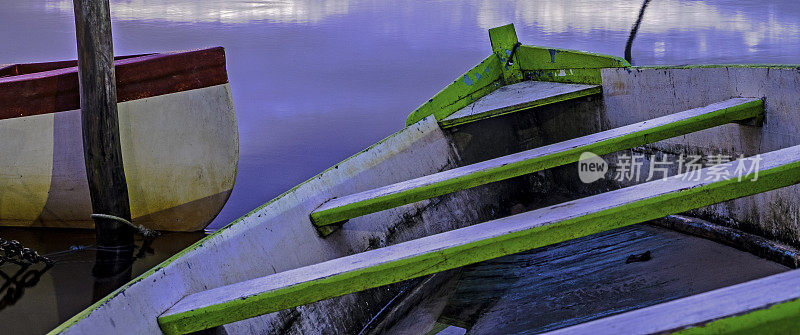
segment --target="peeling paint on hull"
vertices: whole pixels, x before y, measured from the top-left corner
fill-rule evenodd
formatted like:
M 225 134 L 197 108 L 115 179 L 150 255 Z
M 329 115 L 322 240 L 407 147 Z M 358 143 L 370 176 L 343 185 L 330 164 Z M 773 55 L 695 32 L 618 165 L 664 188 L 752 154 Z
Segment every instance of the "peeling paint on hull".
M 525 189 L 553 184 L 570 188 L 576 179 L 569 168 L 545 172 L 540 176 L 520 177 L 352 219 L 325 239 L 319 237 L 307 215 L 328 200 L 499 156 L 681 111 L 740 96 L 765 97 L 766 119 L 764 128 L 730 125 L 650 145 L 655 150 L 725 150 L 732 145 L 739 151 L 749 155 L 799 144 L 789 134 L 780 142 L 779 129 L 800 128 L 800 113 L 790 113 L 793 96 L 786 91 L 799 87 L 796 70 L 782 69 L 780 74 L 795 86 L 772 92 L 757 89 L 774 83 L 766 78 L 720 77 L 720 68 L 693 69 L 682 77 L 675 77 L 677 69 L 631 69 L 622 61 L 604 58 L 583 68 L 569 62 L 578 53 L 541 51 L 547 65 L 565 61 L 561 68 L 526 68 L 526 58 L 538 62 L 539 55 L 522 46 L 518 58 L 523 71 L 563 72 L 566 80 L 582 74 L 589 84 L 603 84 L 603 97 L 598 101 L 583 100 L 570 102 L 570 108 L 557 104 L 483 120 L 453 129 L 441 129 L 437 121 L 482 96 L 499 86 L 499 66 L 492 65 L 492 56 L 468 73 L 472 82 L 469 86 L 461 77 L 410 116 L 406 128 L 290 190 L 178 254 L 68 321 L 53 332 L 74 334 L 126 332 L 159 333 L 157 317 L 187 295 L 450 230 L 504 216 L 502 195 L 514 195 Z M 229 333 L 246 333 L 279 331 L 289 333 L 319 332 L 346 333 L 360 330 L 400 289 L 396 286 L 385 286 L 371 291 L 351 294 L 228 324 L 222 327 Z M 799 204 L 797 186 L 703 208 L 701 212 L 739 202 L 753 202 L 754 206 L 763 205 L 779 193 L 783 206 L 766 206 L 776 213 Z M 778 142 L 765 148 L 756 140 L 762 137 Z M 497 77 L 475 76 L 491 67 Z M 605 185 L 594 187 L 593 192 L 622 185 Z M 606 60 L 620 69 L 604 69 Z M 775 71 L 769 68 L 752 71 Z M 770 124 L 777 119 L 783 124 Z M 573 189 L 585 190 L 585 185 Z

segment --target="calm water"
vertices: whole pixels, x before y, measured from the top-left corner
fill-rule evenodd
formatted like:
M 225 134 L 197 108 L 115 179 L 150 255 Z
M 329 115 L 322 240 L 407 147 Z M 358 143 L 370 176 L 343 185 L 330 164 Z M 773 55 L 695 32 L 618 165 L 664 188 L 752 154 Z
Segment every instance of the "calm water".
M 241 147 L 238 178 L 231 199 L 210 228 L 222 226 L 326 168 L 401 128 L 407 114 L 452 80 L 490 54 L 487 28 L 513 22 L 523 43 L 622 55 L 630 27 L 642 2 L 625 0 L 605 1 L 547 0 L 529 1 L 373 1 L 143 0 L 111 0 L 116 54 L 130 54 L 220 46 L 227 48 L 228 71 L 238 115 Z M 800 8 L 795 0 L 770 1 L 694 0 L 651 0 L 632 51 L 635 65 L 706 63 L 800 63 Z M 0 0 L 0 63 L 18 63 L 76 58 L 72 0 L 50 0 L 30 1 Z M 30 243 L 48 243 L 41 233 L 34 233 Z
M 111 0 L 116 54 L 128 54 L 187 49 L 219 45 L 227 48 L 228 69 L 239 122 L 241 153 L 237 183 L 229 203 L 210 227 L 222 226 L 312 176 L 402 127 L 406 115 L 460 74 L 490 54 L 487 28 L 513 22 L 523 43 L 622 55 L 629 31 L 642 2 L 637 0 L 437 1 L 373 1 L 143 0 Z M 651 0 L 632 51 L 635 65 L 703 63 L 800 63 L 800 8 L 795 0 L 771 1 L 711 0 L 705 1 Z M 76 58 L 72 0 L 2 1 L 0 13 L 0 63 L 26 62 Z

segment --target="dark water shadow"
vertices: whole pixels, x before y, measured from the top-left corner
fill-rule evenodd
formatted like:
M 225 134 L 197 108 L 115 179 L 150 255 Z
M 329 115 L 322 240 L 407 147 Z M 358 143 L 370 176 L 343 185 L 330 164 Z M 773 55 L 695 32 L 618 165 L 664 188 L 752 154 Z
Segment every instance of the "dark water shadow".
M 49 331 L 142 273 L 150 269 L 205 236 L 202 232 L 182 233 L 165 232 L 162 236 L 148 242 L 137 236 L 135 240 L 135 248 L 124 250 L 100 250 L 94 246 L 96 233 L 92 230 L 65 229 L 0 228 L 0 236 L 9 240 L 16 240 L 50 258 L 56 263 L 48 269 L 40 263 L 23 269 L 16 264 L 3 264 L 0 268 L 0 321 L 4 328 L 2 333 L 13 334 L 41 334 Z

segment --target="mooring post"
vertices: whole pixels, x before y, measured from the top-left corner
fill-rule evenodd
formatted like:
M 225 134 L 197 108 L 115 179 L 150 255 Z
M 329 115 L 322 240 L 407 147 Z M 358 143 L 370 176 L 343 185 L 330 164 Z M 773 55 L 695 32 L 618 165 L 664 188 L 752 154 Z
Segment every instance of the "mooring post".
M 82 130 L 85 161 L 93 213 L 110 215 L 130 221 L 131 217 L 128 194 L 122 159 L 118 118 L 109 0 L 73 0 L 76 26 Z M 119 250 L 132 249 L 133 243 L 133 228 L 120 221 L 107 218 L 94 218 L 98 246 Z

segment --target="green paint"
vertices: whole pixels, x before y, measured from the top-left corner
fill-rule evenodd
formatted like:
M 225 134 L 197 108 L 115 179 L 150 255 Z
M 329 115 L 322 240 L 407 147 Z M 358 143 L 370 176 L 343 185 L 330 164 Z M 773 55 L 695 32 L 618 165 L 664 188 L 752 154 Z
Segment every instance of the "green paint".
M 668 124 L 632 133 L 622 136 L 527 160 L 518 161 L 478 171 L 474 173 L 423 186 L 347 204 L 343 206 L 311 213 L 311 221 L 318 226 L 322 226 L 342 222 L 352 218 L 408 204 L 481 185 L 511 178 L 571 163 L 577 162 L 581 154 L 588 151 L 600 155 L 635 147 L 686 134 L 740 120 L 756 117 L 764 112 L 763 102 L 758 99 L 743 104 L 710 112 L 690 118 L 676 121 Z
M 439 333 L 450 326 L 450 325 L 437 322 L 436 322 L 431 330 L 426 333 L 426 335 L 434 335 Z
M 501 86 L 501 69 L 499 60 L 492 54 L 467 73 L 472 78 L 476 78 L 475 74 L 480 74 L 482 78 L 471 85 L 463 85 L 463 75 L 409 115 L 406 126 L 416 123 L 429 115 L 435 115 L 440 120 Z M 557 66 L 567 69 L 566 64 L 594 64 L 580 66 L 573 68 L 574 78 L 566 76 L 559 79 L 547 79 L 549 72 L 540 71 L 546 66 L 543 50 L 552 50 L 547 48 L 522 45 L 518 50 L 517 61 L 525 73 L 525 77 L 534 80 L 550 81 L 570 83 L 600 84 L 599 69 L 584 67 L 617 62 L 618 65 L 607 67 L 619 67 L 630 66 L 622 58 L 569 50 L 552 49 L 562 51 L 556 55 Z M 129 282 L 66 321 L 48 334 L 56 334 L 61 333 L 82 320 L 116 296 L 123 293 L 126 289 L 168 266 L 185 255 L 200 248 L 207 242 L 237 223 L 290 194 L 310 181 L 319 177 L 334 167 L 331 167 L 271 200 L 200 240 Z M 762 64 L 730 64 L 726 65 L 665 66 L 643 67 L 636 68 L 651 68 L 664 69 L 675 68 L 719 68 L 723 67 L 740 68 L 760 68 L 799 69 L 800 65 Z M 396 133 L 343 161 L 347 161 L 392 137 Z M 535 71 L 545 74 L 543 76 L 534 76 Z M 576 70 L 585 71 L 580 76 Z M 587 56 L 582 62 L 579 56 Z M 460 80 L 462 85 L 457 85 Z M 481 87 L 472 86 L 476 84 Z
M 526 79 L 533 80 L 567 83 L 588 84 L 602 85 L 602 80 L 600 70 L 606 68 L 629 67 L 629 63 L 622 58 L 579 51 L 529 46 L 522 46 L 520 52 L 520 63 Z
M 329 235 L 336 231 L 340 226 L 341 225 L 335 225 L 331 224 L 333 225 L 321 226 L 315 226 L 316 229 L 319 236 L 324 237 Z
M 244 215 L 205 237 L 183 250 L 170 257 L 151 269 L 143 273 L 132 280 L 96 302 L 64 322 L 54 329 L 47 333 L 49 335 L 60 334 L 87 317 L 93 312 L 98 309 L 112 299 L 120 294 L 124 294 L 124 291 L 135 284 L 144 280 L 158 271 L 164 269 L 170 264 L 191 252 L 202 247 L 206 242 L 218 235 L 225 230 L 249 216 L 253 214 L 270 203 L 282 197 L 291 191 L 291 190 Z
M 757 180 L 753 180 L 754 174 L 747 175 L 740 181 L 735 177 L 692 188 L 679 189 L 671 192 L 557 222 L 499 236 L 467 242 L 456 246 L 433 250 L 412 257 L 388 261 L 372 267 L 358 269 L 265 292 L 244 298 L 220 303 L 159 318 L 159 323 L 163 331 L 168 334 L 188 333 L 326 299 L 422 276 L 519 252 L 545 246 L 698 208 L 795 184 L 800 182 L 800 161 L 794 161 L 787 164 L 759 171 Z
M 136 283 L 143 281 L 148 277 L 165 268 L 185 255 L 200 248 L 206 243 L 234 225 L 262 210 L 275 202 L 288 196 L 304 185 L 313 180 L 318 179 L 327 172 L 335 169 L 340 165 L 380 145 L 401 133 L 403 129 L 392 134 L 335 165 L 299 184 L 237 219 L 205 237 L 183 250 L 177 253 L 146 272 L 140 275 L 72 317 L 48 333 L 49 334 L 60 334 L 87 317 L 110 300 L 120 294 Z M 325 230 L 329 233 L 334 229 Z
M 483 61 L 463 75 L 459 77 L 428 101 L 419 107 L 407 117 L 406 125 L 409 126 L 419 121 L 428 116 L 434 115 L 437 120 L 441 120 L 453 113 L 468 105 L 474 101 L 490 93 L 501 86 L 501 79 L 502 73 L 499 60 L 493 55 L 483 60 Z
M 743 335 L 756 334 L 789 334 L 796 333 L 800 326 L 800 299 L 797 299 L 773 305 L 764 309 L 757 310 L 741 315 L 737 315 L 724 318 L 676 332 L 676 334 L 690 335 L 697 334 L 739 334 Z
M 522 81 L 522 73 L 519 62 L 518 50 L 512 55 L 514 47 L 518 40 L 513 24 L 507 25 L 489 29 L 489 33 L 493 54 L 499 59 L 500 65 L 503 75 L 503 81 L 505 85 L 513 84 Z
M 561 69 L 559 70 L 528 70 L 524 71 L 524 74 L 527 79 L 541 81 L 555 82 L 562 83 L 581 84 L 602 85 L 601 69 Z
M 447 128 L 480 120 L 507 114 L 541 106 L 578 98 L 581 97 L 602 93 L 602 87 L 593 87 L 586 89 L 553 96 L 543 99 L 532 101 L 522 106 L 518 105 L 505 108 L 494 109 L 483 113 L 474 114 L 456 119 L 446 119 L 439 122 L 440 126 L 443 128 Z
M 440 121 L 474 101 L 490 93 L 501 86 L 515 83 L 524 80 L 533 80 L 585 84 L 601 84 L 600 69 L 612 67 L 626 67 L 631 65 L 622 58 L 573 50 L 549 48 L 521 45 L 514 55 L 513 64 L 506 69 L 506 62 L 499 59 L 506 60 L 514 45 L 518 40 L 513 24 L 489 29 L 493 54 L 485 59 L 477 66 L 460 77 L 410 114 L 406 121 L 406 126 L 413 124 L 425 117 L 433 115 Z M 464 80 L 465 75 L 473 84 L 467 85 Z M 481 74 L 480 79 L 476 79 L 476 74 Z M 487 67 L 491 72 L 484 72 Z M 565 70 L 564 74 L 559 70 Z
M 522 70 L 530 71 L 537 70 L 580 69 L 597 69 L 606 68 L 629 67 L 630 65 L 627 61 L 622 58 L 613 56 L 566 49 L 549 48 L 525 45 L 519 48 L 519 60 Z

